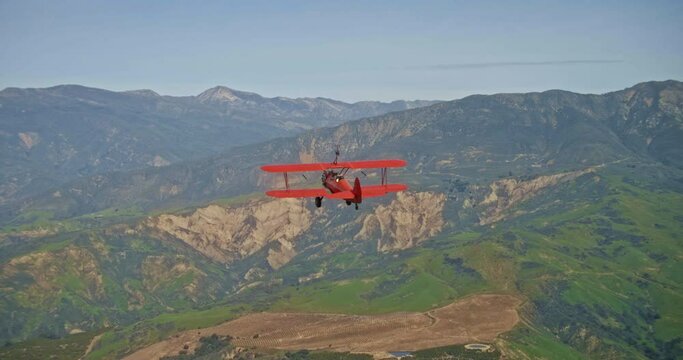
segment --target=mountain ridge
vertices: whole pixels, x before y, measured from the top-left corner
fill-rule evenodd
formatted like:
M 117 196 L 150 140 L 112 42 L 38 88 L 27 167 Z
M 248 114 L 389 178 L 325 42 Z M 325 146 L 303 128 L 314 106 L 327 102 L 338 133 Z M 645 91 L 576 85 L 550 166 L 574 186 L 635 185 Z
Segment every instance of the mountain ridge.
M 0 316 L 0 339 L 15 341 L 42 336 L 64 336 L 73 331 L 102 329 L 105 333 L 93 346 L 89 358 L 119 358 L 181 331 L 215 325 L 239 314 L 269 310 L 366 314 L 428 310 L 474 294 L 512 294 L 526 300 L 519 310 L 520 326 L 498 337 L 493 346 L 510 358 L 676 358 L 683 355 L 679 280 L 683 221 L 683 169 L 677 161 L 683 151 L 678 131 L 683 120 L 681 82 L 644 84 L 602 96 L 556 92 L 473 97 L 307 131 L 296 136 L 245 145 L 199 160 L 85 177 L 2 208 L 0 307 L 13 316 Z M 407 168 L 391 170 L 389 178 L 409 184 L 409 193 L 366 200 L 357 212 L 341 202 L 325 200 L 322 209 L 303 199 L 280 200 L 264 197 L 262 189 L 283 186 L 281 177 L 261 172 L 257 166 L 272 162 L 329 161 L 337 143 L 345 159 L 399 157 L 408 160 Z M 377 172 L 349 172 L 366 184 L 379 182 Z M 318 179 L 289 176 L 292 186 L 319 186 Z M 26 146 L 33 144 L 32 136 L 25 137 Z
M 179 201 L 201 202 L 210 199 L 263 189 L 264 178 L 256 169 L 259 164 L 273 162 L 324 161 L 338 143 L 347 158 L 394 155 L 399 147 L 417 149 L 408 159 L 410 168 L 419 173 L 424 161 L 432 171 L 439 172 L 454 166 L 477 167 L 482 160 L 498 162 L 508 171 L 538 174 L 553 168 L 597 165 L 630 157 L 652 157 L 658 161 L 671 162 L 673 166 L 683 166 L 681 143 L 667 140 L 673 135 L 674 140 L 682 125 L 679 105 L 652 113 L 647 104 L 650 95 L 631 94 L 630 100 L 637 98 L 630 106 L 626 101 L 627 94 L 638 89 L 683 92 L 683 82 L 653 82 L 602 95 L 585 95 L 568 92 L 555 92 L 503 95 L 479 95 L 419 108 L 348 122 L 337 127 L 315 129 L 292 138 L 275 139 L 264 143 L 235 147 L 232 151 L 191 162 L 184 162 L 155 169 L 149 168 L 129 173 L 112 173 L 110 178 L 98 178 L 96 187 L 87 184 L 88 179 L 69 185 L 88 197 L 77 195 L 73 202 L 91 211 L 98 211 L 110 206 L 131 206 L 115 194 L 117 181 L 127 189 L 124 193 L 138 194 L 126 201 L 144 201 L 145 193 L 159 193 L 156 202 Z M 664 137 L 665 151 L 649 150 L 647 140 L 652 135 L 651 143 L 658 144 L 658 136 Z M 94 208 L 86 205 L 103 196 L 112 200 Z M 55 201 L 49 191 L 40 200 L 48 204 Z M 506 162 L 520 154 L 525 157 L 515 163 Z M 178 193 L 171 194 L 159 189 L 178 188 Z M 442 158 L 436 159 L 429 153 L 443 151 Z M 23 208 L 29 207 L 35 199 L 22 203 Z M 363 150 L 371 147 L 376 150 L 371 154 Z M 74 191 L 59 191 L 65 197 Z M 458 139 L 454 145 L 448 142 L 450 138 Z M 624 128 L 625 120 L 629 120 L 630 128 Z M 650 122 L 652 115 L 657 119 L 657 123 Z M 140 187 L 143 178 L 146 185 Z M 446 152 L 453 158 L 444 157 Z
M 254 98 L 266 100 L 280 99 L 281 100 L 326 100 L 342 104 L 350 105 L 368 103 L 388 104 L 397 103 L 417 103 L 421 102 L 428 103 L 437 103 L 452 100 L 422 100 L 418 99 L 408 100 L 402 100 L 400 99 L 388 101 L 368 100 L 350 101 L 337 100 L 332 98 L 321 96 L 303 96 L 299 97 L 277 96 L 267 97 L 254 92 L 235 89 L 225 85 L 216 85 L 201 92 L 195 95 L 169 95 L 161 94 L 154 90 L 150 89 L 110 90 L 97 87 L 78 84 L 60 84 L 44 87 L 22 87 L 10 86 L 0 90 L 0 95 L 7 94 L 16 95 L 23 92 L 75 91 L 74 90 L 103 92 L 136 95 L 144 95 L 157 97 L 180 98 L 194 98 L 208 100 L 212 95 L 221 93 L 231 95 L 237 97 L 243 96 L 247 98 Z
M 119 170 L 127 170 L 151 166 L 164 166 L 181 161 L 209 156 L 236 146 L 299 133 L 304 130 L 416 106 L 428 105 L 432 102 L 362 103 L 356 105 L 332 100 L 298 99 L 281 100 L 265 98 L 253 93 L 235 91 L 231 102 L 202 101 L 202 95 L 180 97 L 162 96 L 150 90 L 139 90 L 118 92 L 78 85 L 59 85 L 54 87 L 25 89 L 7 88 L 0 92 L 0 159 L 5 171 L 0 176 L 0 203 L 31 195 L 77 178 Z

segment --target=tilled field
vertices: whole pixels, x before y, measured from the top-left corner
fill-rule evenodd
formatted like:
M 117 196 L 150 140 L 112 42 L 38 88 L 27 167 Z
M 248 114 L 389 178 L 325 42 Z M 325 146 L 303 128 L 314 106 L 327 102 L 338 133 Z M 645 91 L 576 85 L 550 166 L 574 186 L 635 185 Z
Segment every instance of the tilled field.
M 513 296 L 488 294 L 472 296 L 449 305 L 423 313 L 395 313 L 380 315 L 357 315 L 310 313 L 254 313 L 213 327 L 184 332 L 132 354 L 127 359 L 149 359 L 176 354 L 187 344 L 191 352 L 201 337 L 213 334 L 232 336 L 235 346 L 295 350 L 301 349 L 376 353 L 401 350 L 414 350 L 472 342 L 490 342 L 499 334 L 510 330 L 519 320 L 516 309 L 521 301 Z

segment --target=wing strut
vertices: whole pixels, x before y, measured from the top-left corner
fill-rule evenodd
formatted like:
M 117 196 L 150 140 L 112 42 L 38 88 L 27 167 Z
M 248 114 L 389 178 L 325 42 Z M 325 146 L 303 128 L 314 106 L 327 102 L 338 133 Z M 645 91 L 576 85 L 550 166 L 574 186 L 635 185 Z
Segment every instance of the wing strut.
M 285 172 L 283 173 L 285 182 L 286 190 L 290 190 L 289 189 L 288 174 L 289 173 Z
M 386 168 L 381 168 L 381 185 L 386 185 L 387 183 L 387 168 L 385 167 Z

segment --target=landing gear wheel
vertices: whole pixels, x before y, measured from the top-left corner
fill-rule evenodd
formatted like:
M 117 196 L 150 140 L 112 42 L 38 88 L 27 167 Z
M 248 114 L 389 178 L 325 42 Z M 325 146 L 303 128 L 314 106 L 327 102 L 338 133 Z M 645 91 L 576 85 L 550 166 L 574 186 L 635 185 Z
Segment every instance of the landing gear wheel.
M 347 207 L 348 206 L 350 206 L 352 202 L 350 200 L 346 200 Z
M 320 208 L 322 204 L 322 197 L 315 197 L 315 204 L 317 208 Z
M 358 210 L 359 208 L 358 203 L 355 203 L 355 210 Z

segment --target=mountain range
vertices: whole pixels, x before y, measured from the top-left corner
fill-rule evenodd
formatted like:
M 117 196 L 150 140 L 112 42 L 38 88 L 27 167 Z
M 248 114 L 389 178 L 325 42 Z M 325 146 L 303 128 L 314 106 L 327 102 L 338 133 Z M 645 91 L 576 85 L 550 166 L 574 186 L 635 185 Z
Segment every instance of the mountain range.
M 585 95 L 555 90 L 539 93 L 520 94 L 476 95 L 462 99 L 352 122 L 336 127 L 313 130 L 293 138 L 278 139 L 269 142 L 243 146 L 213 156 L 163 167 L 149 167 L 129 172 L 117 172 L 104 176 L 86 177 L 2 208 L 4 219 L 15 217 L 18 210 L 51 210 L 59 217 L 79 215 L 108 208 L 136 206 L 148 210 L 163 206 L 202 202 L 221 197 L 237 195 L 263 189 L 263 175 L 257 169 L 257 165 L 272 162 L 304 162 L 329 160 L 335 146 L 339 144 L 343 155 L 350 159 L 383 156 L 402 156 L 407 158 L 414 173 L 424 175 L 419 181 L 456 171 L 460 177 L 472 180 L 493 179 L 502 174 L 532 175 L 554 170 L 607 163 L 627 158 L 646 159 L 679 168 L 683 166 L 683 151 L 680 104 L 683 85 L 679 82 L 640 83 L 632 88 L 602 95 Z
M 181 161 L 195 159 L 222 152 L 232 147 L 299 133 L 317 127 L 336 125 L 346 121 L 433 104 L 435 101 L 396 101 L 389 103 L 366 101 L 351 104 L 324 98 L 306 98 L 292 99 L 283 97 L 267 98 L 254 93 L 239 91 L 220 86 L 209 89 L 196 96 L 177 97 L 160 95 L 150 90 L 116 92 L 74 85 L 64 85 L 41 89 L 8 88 L 0 91 L 0 162 L 3 169 L 0 179 L 0 203 L 43 191 L 56 185 L 85 176 L 115 171 L 128 170 L 149 166 L 160 167 Z
M 88 359 L 120 358 L 189 329 L 206 328 L 244 314 L 262 311 L 321 312 L 360 314 L 425 311 L 479 294 L 497 294 L 517 298 L 519 323 L 491 344 L 506 358 L 620 359 L 677 358 L 683 356 L 683 321 L 681 284 L 683 245 L 683 84 L 679 81 L 645 82 L 623 90 L 597 95 L 554 90 L 539 93 L 479 95 L 298 132 L 290 136 L 222 149 L 201 158 L 167 164 L 87 174 L 16 196 L 7 196 L 0 210 L 0 313 L 0 338 L 13 344 L 0 351 L 2 356 L 52 344 L 86 330 L 80 338 Z M 359 211 L 327 199 L 319 210 L 310 201 L 269 199 L 262 190 L 282 186 L 282 179 L 257 169 L 263 163 L 330 161 L 337 144 L 345 159 L 396 157 L 408 160 L 407 168 L 390 172 L 389 179 L 407 183 L 411 190 L 394 196 L 364 201 Z M 234 102 L 253 101 L 252 94 L 216 89 L 189 100 L 221 108 Z M 379 182 L 377 173 L 350 173 L 365 184 Z M 315 179 L 293 176 L 289 179 L 295 186 L 318 185 Z M 116 96 L 158 96 L 147 92 Z

